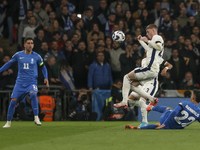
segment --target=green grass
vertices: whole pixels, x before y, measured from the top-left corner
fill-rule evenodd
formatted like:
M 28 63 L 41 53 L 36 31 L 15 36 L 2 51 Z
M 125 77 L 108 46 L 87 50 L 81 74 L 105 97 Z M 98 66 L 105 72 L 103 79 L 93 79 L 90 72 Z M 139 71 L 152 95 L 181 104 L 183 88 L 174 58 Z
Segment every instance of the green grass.
M 139 126 L 140 122 L 66 122 L 43 122 L 42 126 L 37 126 L 32 123 L 34 122 L 16 122 L 12 121 L 12 127 L 4 129 L 0 127 L 0 150 L 195 150 L 199 149 L 200 125 L 196 122 L 191 125 L 183 130 L 125 130 L 123 125 L 130 124 Z M 6 122 L 0 122 L 0 126 L 3 126 Z

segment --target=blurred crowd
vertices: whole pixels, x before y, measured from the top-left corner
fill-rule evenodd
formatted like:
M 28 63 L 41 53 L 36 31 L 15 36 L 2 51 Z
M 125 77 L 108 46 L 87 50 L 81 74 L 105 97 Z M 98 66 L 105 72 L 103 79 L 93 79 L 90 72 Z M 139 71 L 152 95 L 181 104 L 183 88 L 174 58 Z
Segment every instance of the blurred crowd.
M 112 89 L 113 81 L 122 80 L 123 76 L 135 68 L 141 66 L 141 61 L 144 54 L 144 50 L 137 41 L 137 35 L 145 35 L 145 29 L 147 25 L 153 23 L 158 26 L 158 31 L 165 41 L 163 58 L 173 65 L 173 69 L 167 72 L 166 76 L 159 77 L 160 89 L 189 89 L 200 88 L 200 67 L 199 63 L 200 55 L 200 36 L 199 32 L 200 24 L 200 2 L 193 0 L 119 0 L 24 0 L 0 0 L 0 36 L 10 39 L 10 46 L 18 44 L 17 51 L 23 50 L 23 40 L 27 37 L 32 37 L 34 40 L 34 51 L 40 54 L 44 61 L 47 68 L 50 84 L 61 85 L 70 90 L 83 88 L 94 89 Z M 17 67 L 14 66 L 0 74 L 0 89 L 6 89 L 6 85 L 14 84 L 17 74 Z M 120 44 L 112 41 L 111 36 L 113 32 L 118 30 L 124 31 L 126 37 L 125 42 Z M 11 59 L 10 53 L 7 50 L 0 47 L 0 67 Z M 39 69 L 38 83 L 43 85 L 43 75 Z

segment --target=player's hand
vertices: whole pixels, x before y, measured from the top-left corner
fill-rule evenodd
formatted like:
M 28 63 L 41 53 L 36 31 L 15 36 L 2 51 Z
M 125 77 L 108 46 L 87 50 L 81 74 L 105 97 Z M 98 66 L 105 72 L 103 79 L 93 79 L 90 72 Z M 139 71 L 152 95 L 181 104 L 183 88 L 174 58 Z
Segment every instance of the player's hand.
M 165 125 L 163 123 L 162 125 L 156 128 L 157 129 L 161 129 L 165 127 Z
M 161 72 L 161 75 L 164 76 L 166 75 L 167 69 L 168 68 L 164 68 Z
M 45 83 L 47 87 L 49 87 L 49 83 L 48 79 L 44 79 L 44 83 Z
M 141 37 L 141 40 L 145 42 L 149 42 L 148 41 L 147 37 L 143 36 L 145 37 Z
M 140 34 L 137 38 L 139 42 L 140 41 L 142 36 Z

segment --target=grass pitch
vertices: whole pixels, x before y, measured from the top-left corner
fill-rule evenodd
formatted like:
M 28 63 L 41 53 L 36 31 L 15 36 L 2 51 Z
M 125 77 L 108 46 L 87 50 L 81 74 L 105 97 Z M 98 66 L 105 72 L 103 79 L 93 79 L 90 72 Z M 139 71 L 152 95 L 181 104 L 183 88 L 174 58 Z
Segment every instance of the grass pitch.
M 196 122 L 191 125 L 183 130 L 125 130 L 124 125 L 128 124 L 135 125 L 135 126 L 140 124 L 140 122 L 70 122 L 66 121 L 58 122 L 42 122 L 42 126 L 37 126 L 32 122 L 16 122 L 12 121 L 12 127 L 4 129 L 2 127 L 6 122 L 0 122 L 0 150 L 199 150 L 200 129 L 200 125 Z M 155 123 L 154 121 L 149 123 Z

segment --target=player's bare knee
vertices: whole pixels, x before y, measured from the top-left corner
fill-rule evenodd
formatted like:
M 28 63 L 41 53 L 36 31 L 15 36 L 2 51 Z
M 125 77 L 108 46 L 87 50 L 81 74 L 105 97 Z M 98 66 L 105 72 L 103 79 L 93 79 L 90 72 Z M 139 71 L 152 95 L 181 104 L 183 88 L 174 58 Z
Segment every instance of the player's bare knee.
M 159 127 L 160 125 L 160 123 L 157 123 L 156 126 Z
M 173 110 L 173 108 L 171 107 L 167 107 L 165 110 L 169 109 Z
M 12 98 L 10 99 L 14 101 L 17 102 L 17 99 L 15 98 Z

